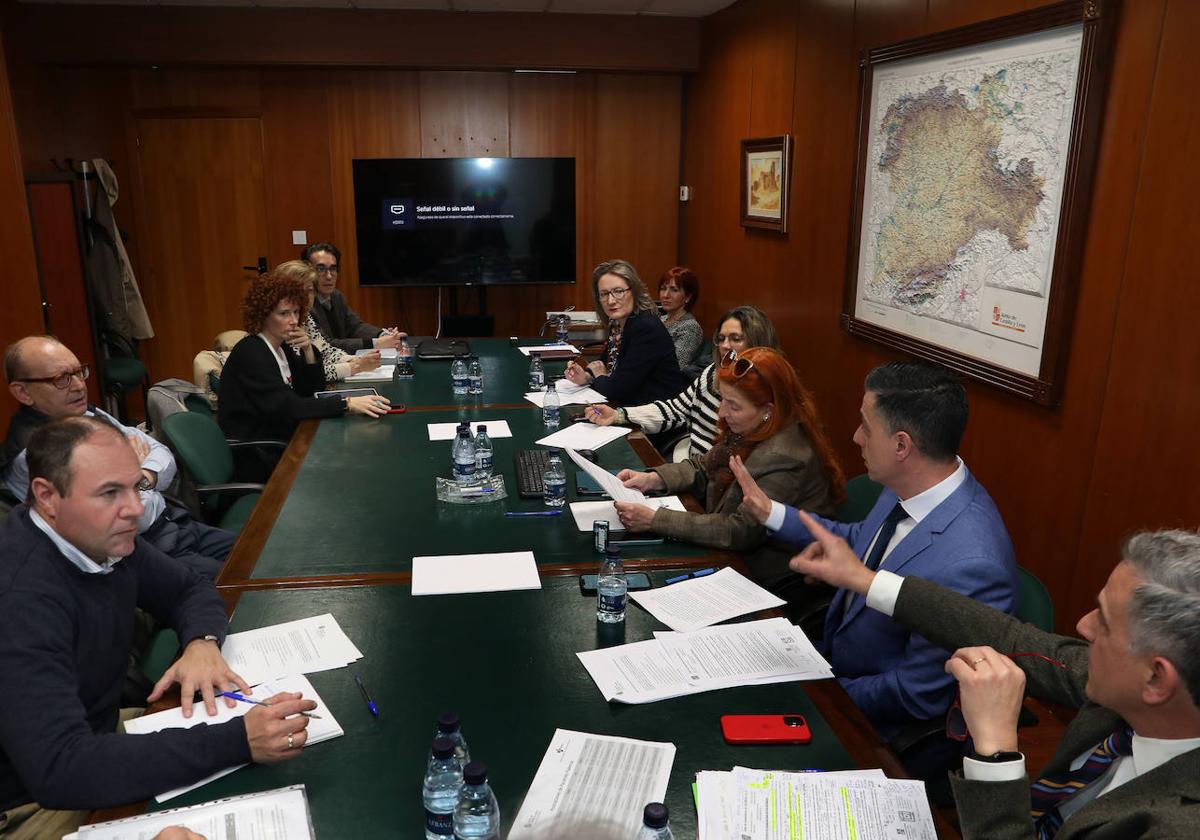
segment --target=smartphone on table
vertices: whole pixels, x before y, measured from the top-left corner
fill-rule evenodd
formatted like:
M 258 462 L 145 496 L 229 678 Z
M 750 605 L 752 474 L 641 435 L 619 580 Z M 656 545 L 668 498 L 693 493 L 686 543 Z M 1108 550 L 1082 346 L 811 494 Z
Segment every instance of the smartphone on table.
M 760 714 L 756 715 L 721 715 L 721 727 L 725 742 L 732 744 L 806 744 L 811 742 L 811 733 L 804 716 L 796 714 Z

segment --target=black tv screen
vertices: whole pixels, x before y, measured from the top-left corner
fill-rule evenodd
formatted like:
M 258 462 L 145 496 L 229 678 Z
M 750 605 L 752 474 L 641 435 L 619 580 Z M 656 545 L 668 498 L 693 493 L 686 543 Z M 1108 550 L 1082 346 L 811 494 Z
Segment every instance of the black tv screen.
M 359 279 L 362 286 L 570 283 L 575 281 L 575 158 L 568 158 L 354 159 L 353 170 Z

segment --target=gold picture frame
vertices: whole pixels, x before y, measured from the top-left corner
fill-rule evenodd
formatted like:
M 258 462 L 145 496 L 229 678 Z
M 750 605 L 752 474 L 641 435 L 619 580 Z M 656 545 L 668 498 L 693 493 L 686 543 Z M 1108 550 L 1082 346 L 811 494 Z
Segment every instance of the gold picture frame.
M 790 174 L 791 142 L 790 135 L 741 140 L 741 226 L 769 230 L 781 233 L 787 233 Z

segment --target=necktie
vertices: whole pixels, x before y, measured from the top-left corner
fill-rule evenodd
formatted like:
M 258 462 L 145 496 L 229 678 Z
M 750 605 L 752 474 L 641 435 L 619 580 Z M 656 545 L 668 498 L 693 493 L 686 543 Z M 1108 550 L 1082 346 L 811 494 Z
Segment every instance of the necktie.
M 1132 754 L 1132 729 L 1125 727 L 1114 732 L 1098 745 L 1079 768 L 1073 771 L 1069 769 L 1040 779 L 1031 785 L 1031 812 L 1040 840 L 1051 840 L 1064 822 L 1057 807 L 1072 795 L 1104 776 L 1116 758 Z
M 865 565 L 873 571 L 877 570 L 889 543 L 894 535 L 898 523 L 909 516 L 898 501 L 888 515 L 880 529 L 877 537 L 865 561 Z

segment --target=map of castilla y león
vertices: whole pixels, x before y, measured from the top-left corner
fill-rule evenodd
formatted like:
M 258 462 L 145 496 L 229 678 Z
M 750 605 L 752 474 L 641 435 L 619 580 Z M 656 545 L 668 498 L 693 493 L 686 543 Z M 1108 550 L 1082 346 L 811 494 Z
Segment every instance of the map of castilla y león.
M 973 355 L 985 356 L 1024 373 L 1037 374 L 1068 155 L 1080 50 L 1079 29 L 1067 28 L 1015 43 L 1004 42 L 886 65 L 876 70 L 873 81 L 859 254 L 857 317 Z

